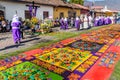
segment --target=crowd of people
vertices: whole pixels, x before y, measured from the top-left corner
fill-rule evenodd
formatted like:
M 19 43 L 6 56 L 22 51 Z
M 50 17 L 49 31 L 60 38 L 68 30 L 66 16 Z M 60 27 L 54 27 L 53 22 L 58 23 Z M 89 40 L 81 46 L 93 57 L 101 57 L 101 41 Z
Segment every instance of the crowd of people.
M 86 16 L 88 15 L 84 15 L 84 16 L 73 18 L 62 18 L 59 20 L 60 24 L 60 29 L 66 30 L 66 28 L 67 30 L 70 25 L 73 29 L 73 27 L 77 29 L 78 30 L 88 29 L 92 27 L 95 27 L 105 25 L 117 23 L 117 21 L 115 17 L 111 16 L 97 16 L 94 18 L 90 15 Z
M 83 16 L 82 14 L 82 16 L 74 18 L 73 17 L 69 18 L 64 18 L 58 19 L 58 18 L 54 20 L 52 19 L 51 18 L 51 23 L 53 23 L 53 26 L 56 27 L 61 27 L 59 28 L 65 30 L 71 28 L 69 27 L 74 28 L 76 28 L 76 30 L 80 30 L 87 29 L 94 27 L 105 25 L 117 23 L 117 18 L 112 16 L 97 16 L 94 18 L 90 15 L 85 15 Z M 21 18 L 16 15 L 14 15 L 13 19 L 11 21 L 5 20 L 0 21 L 0 32 L 3 32 L 12 31 L 13 37 L 15 44 L 20 44 L 20 40 L 21 38 L 24 39 L 23 32 L 28 29 L 29 29 L 33 32 L 34 32 L 38 29 L 40 29 L 40 24 L 44 21 L 40 21 L 33 27 L 32 28 L 29 22 L 30 21 L 22 21 L 22 18 Z
M 10 23 L 8 20 L 2 19 L 4 20 L 0 20 L 0 32 L 9 32 L 12 28 L 10 24 L 11 24 L 11 20 Z

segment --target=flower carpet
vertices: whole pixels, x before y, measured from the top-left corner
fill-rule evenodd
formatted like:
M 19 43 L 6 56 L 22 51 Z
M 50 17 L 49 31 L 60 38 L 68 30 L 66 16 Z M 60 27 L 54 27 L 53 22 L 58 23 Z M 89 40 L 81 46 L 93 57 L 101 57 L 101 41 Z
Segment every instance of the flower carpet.
M 120 34 L 119 27 L 117 26 L 111 27 L 113 26 L 109 27 L 108 27 L 94 31 L 72 38 L 67 39 L 51 45 L 30 51 L 24 53 L 17 56 L 14 56 L 8 59 L 2 60 L 0 62 L 0 80 L 108 80 L 110 76 L 114 69 L 115 65 L 119 59 L 120 55 Z

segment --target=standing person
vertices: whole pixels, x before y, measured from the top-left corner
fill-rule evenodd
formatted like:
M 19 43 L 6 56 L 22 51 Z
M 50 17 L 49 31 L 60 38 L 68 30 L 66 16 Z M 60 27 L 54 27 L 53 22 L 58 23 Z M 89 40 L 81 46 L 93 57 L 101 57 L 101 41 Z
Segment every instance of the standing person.
M 89 15 L 88 18 L 89 21 L 88 24 L 90 28 L 93 27 L 93 19 L 91 15 Z
M 64 20 L 64 24 L 65 28 L 64 27 L 65 30 L 68 29 L 68 21 L 66 17 Z
M 64 29 L 64 19 L 62 17 L 60 20 L 60 29 Z
M 114 19 L 114 23 L 117 24 L 117 15 L 115 15 Z
M 100 17 L 96 16 L 94 22 L 94 26 L 97 27 L 99 23 L 99 18 Z
M 88 29 L 89 28 L 88 23 L 88 19 L 87 15 L 85 15 L 84 22 L 84 29 Z
M 80 21 L 81 19 L 81 24 L 80 28 L 81 30 L 84 29 L 84 15 L 81 15 Z
M 75 26 L 79 32 L 80 26 L 80 20 L 77 16 L 76 18 L 75 22 Z
M 70 25 L 72 29 L 74 26 L 74 18 L 72 17 L 70 21 Z
M 6 32 L 6 28 L 7 24 L 5 20 L 4 20 L 0 23 L 2 23 L 3 31 L 4 32 Z
M 24 34 L 23 36 L 24 28 L 23 22 L 21 17 L 19 17 L 19 21 L 21 22 L 20 29 L 20 35 L 23 40 L 24 38 Z
M 113 16 L 110 16 L 110 18 L 112 22 L 110 23 L 114 24 L 114 20 Z
M 11 27 L 12 25 L 12 32 L 15 45 L 16 44 L 20 44 L 20 30 L 21 22 L 19 20 L 18 16 L 16 15 L 15 14 L 12 20 Z

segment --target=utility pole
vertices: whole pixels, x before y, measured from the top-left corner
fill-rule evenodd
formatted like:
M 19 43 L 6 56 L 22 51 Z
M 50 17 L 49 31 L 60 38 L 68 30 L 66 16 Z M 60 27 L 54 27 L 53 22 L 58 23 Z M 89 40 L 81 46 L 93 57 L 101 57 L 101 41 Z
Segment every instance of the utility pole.
M 93 4 L 92 7 L 93 5 L 92 14 L 93 19 L 95 17 L 94 12 L 94 10 L 95 0 L 93 0 Z

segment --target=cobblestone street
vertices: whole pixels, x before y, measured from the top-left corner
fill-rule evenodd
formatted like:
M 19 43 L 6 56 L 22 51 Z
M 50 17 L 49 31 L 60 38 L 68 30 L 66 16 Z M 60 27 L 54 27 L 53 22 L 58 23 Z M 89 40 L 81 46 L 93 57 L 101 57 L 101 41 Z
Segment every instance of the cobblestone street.
M 14 43 L 12 36 L 12 33 L 10 32 L 6 32 L 8 33 L 0 33 L 0 55 L 3 54 L 4 54 L 8 53 L 13 52 L 27 48 L 28 48 L 38 43 L 51 40 L 54 38 L 51 36 L 45 36 L 41 35 L 39 36 L 35 35 L 33 36 L 29 35 L 25 35 L 25 39 L 22 39 L 21 42 L 20 46 L 16 46 Z M 60 30 L 58 26 L 57 28 L 53 28 L 53 31 L 56 32 L 56 31 L 61 32 L 74 32 L 77 30 L 75 28 L 67 30 Z

